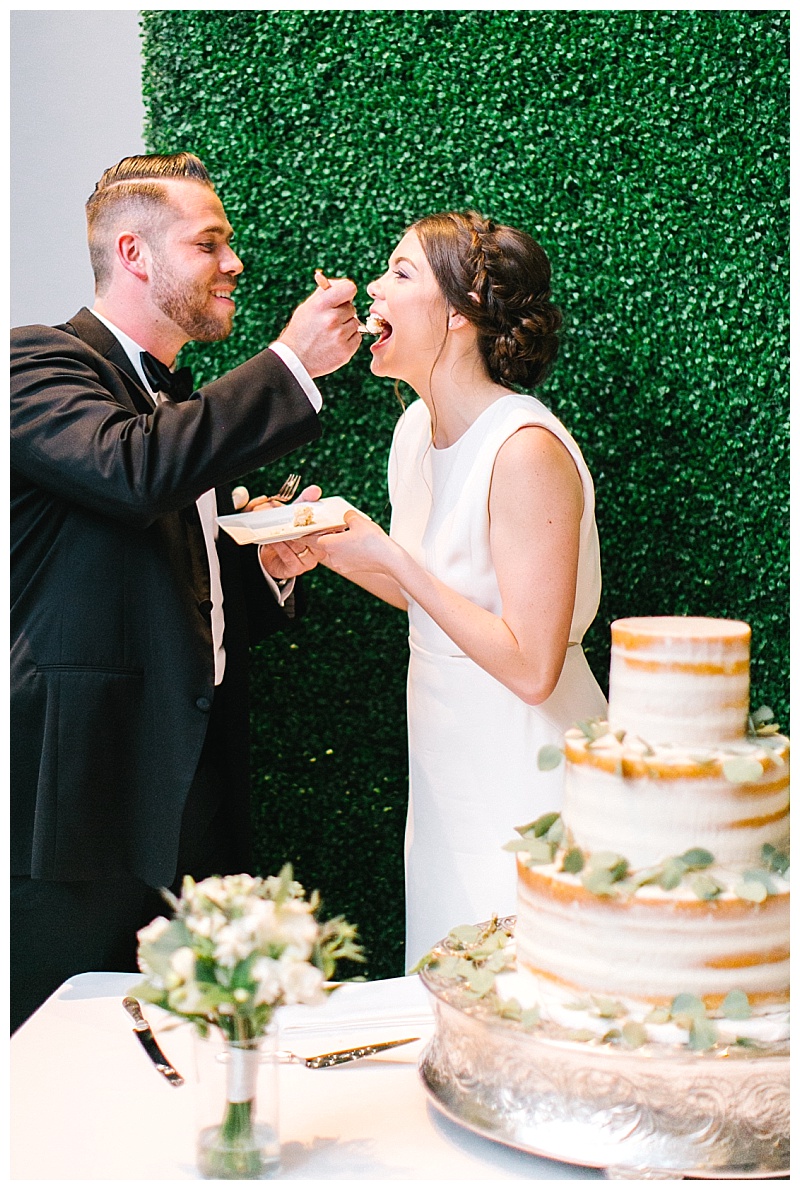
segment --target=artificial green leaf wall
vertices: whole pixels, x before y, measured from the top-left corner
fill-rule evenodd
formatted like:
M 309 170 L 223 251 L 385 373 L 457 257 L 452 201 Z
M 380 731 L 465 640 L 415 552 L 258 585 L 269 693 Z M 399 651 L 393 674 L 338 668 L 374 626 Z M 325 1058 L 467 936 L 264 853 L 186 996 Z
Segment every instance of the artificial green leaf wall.
M 788 11 L 277 10 L 150 10 L 142 15 L 148 147 L 155 151 L 193 150 L 207 163 L 236 231 L 236 247 L 246 264 L 234 334 L 225 344 L 185 350 L 201 378 L 209 378 L 267 345 L 312 286 L 314 267 L 358 281 L 360 313 L 369 305 L 365 289 L 410 221 L 433 210 L 470 207 L 529 230 L 547 248 L 566 325 L 562 356 L 540 395 L 575 433 L 595 478 L 604 572 L 604 598 L 585 648 L 601 684 L 608 680 L 609 622 L 624 615 L 690 614 L 742 618 L 753 625 L 753 706 L 768 702 L 786 727 L 788 683 Z M 405 625 L 401 615 L 326 572 L 314 577 L 311 612 L 292 637 L 274 638 L 256 652 L 253 677 L 254 791 L 259 865 L 268 872 L 291 860 L 302 883 L 323 889 L 327 909 L 359 922 L 374 979 L 402 972 L 402 854 L 407 772 L 404 713 Z M 322 382 L 324 434 L 320 442 L 247 481 L 252 490 L 273 490 L 289 468 L 348 498 L 388 527 L 385 466 L 398 406 L 391 382 L 372 378 L 364 348 L 347 368 Z

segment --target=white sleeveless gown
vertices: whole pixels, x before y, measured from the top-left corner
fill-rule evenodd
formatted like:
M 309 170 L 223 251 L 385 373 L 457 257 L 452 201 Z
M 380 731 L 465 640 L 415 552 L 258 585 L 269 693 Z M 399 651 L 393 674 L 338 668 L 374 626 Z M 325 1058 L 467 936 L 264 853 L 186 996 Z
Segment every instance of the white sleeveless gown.
M 451 448 L 433 448 L 429 412 L 421 399 L 408 406 L 396 428 L 389 463 L 389 485 L 392 508 L 391 536 L 431 573 L 475 603 L 499 615 L 502 607 L 489 544 L 488 498 L 495 456 L 508 437 L 524 425 L 544 425 L 566 445 L 579 470 L 584 494 L 576 600 L 565 663 L 557 687 L 546 703 L 532 708 L 469 659 L 416 603 L 409 607 L 410 660 L 407 691 L 410 781 L 405 853 L 406 887 L 406 962 L 410 967 L 454 926 L 516 912 L 516 870 L 514 856 L 501 848 L 514 834 L 514 827 L 561 806 L 564 767 L 540 773 L 536 759 L 542 744 L 561 744 L 564 730 L 580 719 L 606 714 L 606 701 L 586 662 L 580 643 L 597 610 L 600 593 L 600 566 L 593 483 L 578 446 L 554 415 L 533 396 L 508 394 L 489 406 Z

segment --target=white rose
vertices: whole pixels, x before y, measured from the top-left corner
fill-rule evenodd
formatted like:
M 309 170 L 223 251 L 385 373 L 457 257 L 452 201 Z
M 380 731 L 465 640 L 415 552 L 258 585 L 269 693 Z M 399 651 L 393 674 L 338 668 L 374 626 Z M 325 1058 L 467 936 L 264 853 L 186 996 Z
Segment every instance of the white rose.
M 214 876 L 202 881 L 194 887 L 194 899 L 206 898 L 218 904 L 224 897 L 225 888 L 221 878 Z
M 189 931 L 201 937 L 211 938 L 226 925 L 226 917 L 220 912 L 216 910 L 213 914 L 199 912 L 187 915 L 185 923 Z
M 240 907 L 251 892 L 256 882 L 254 878 L 246 873 L 234 876 L 220 877 L 211 877 L 200 883 L 197 887 L 198 893 L 223 909 L 227 911 L 235 907 Z
M 266 949 L 276 941 L 276 906 L 272 901 L 254 900 L 248 905 L 248 913 L 242 920 L 246 922 L 249 930 L 254 940 L 256 948 L 260 950 Z
M 321 1003 L 324 999 L 322 988 L 324 977 L 321 971 L 310 963 L 281 959 L 280 964 L 280 979 L 284 992 L 284 999 L 286 1004 L 302 1003 L 309 1004 Z
M 140 943 L 151 945 L 157 941 L 169 926 L 169 922 L 164 916 L 159 916 L 150 923 L 137 932 L 137 937 Z
M 256 949 L 254 937 L 248 927 L 246 919 L 240 919 L 229 923 L 216 933 L 213 956 L 216 962 L 223 966 L 232 967 L 250 955 Z
M 195 971 L 195 956 L 193 950 L 189 947 L 180 947 L 172 954 L 170 964 L 173 971 L 185 982 L 193 979 Z
M 256 1004 L 273 1004 L 278 998 L 281 991 L 280 964 L 275 960 L 264 956 L 256 960 L 251 969 L 251 976 L 258 984 L 254 997 Z
M 278 940 L 286 946 L 288 955 L 301 959 L 308 959 L 319 932 L 319 927 L 307 905 L 301 902 L 288 902 L 279 908 L 276 924 Z

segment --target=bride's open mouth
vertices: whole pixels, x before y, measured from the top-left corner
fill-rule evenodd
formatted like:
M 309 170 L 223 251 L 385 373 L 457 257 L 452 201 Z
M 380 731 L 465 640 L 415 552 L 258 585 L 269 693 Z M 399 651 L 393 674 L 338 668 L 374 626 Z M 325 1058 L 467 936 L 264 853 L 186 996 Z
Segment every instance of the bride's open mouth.
M 390 323 L 385 319 L 374 313 L 370 312 L 366 320 L 366 328 L 369 333 L 378 336 L 377 341 L 370 346 L 372 351 L 382 346 L 392 335 L 393 329 Z

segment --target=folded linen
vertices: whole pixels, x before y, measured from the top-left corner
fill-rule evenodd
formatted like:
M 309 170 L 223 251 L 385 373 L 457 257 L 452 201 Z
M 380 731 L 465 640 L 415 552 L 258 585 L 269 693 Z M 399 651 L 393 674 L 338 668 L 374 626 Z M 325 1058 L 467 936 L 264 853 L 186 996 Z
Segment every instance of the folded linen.
M 343 1033 L 359 1032 L 367 1043 L 375 1030 L 409 1030 L 416 1035 L 421 1030 L 430 1030 L 433 1024 L 433 1011 L 425 988 L 416 975 L 394 979 L 360 983 L 347 983 L 336 986 L 335 990 L 323 1004 L 315 1006 L 301 1005 L 282 1007 L 277 1014 L 281 1034 Z

